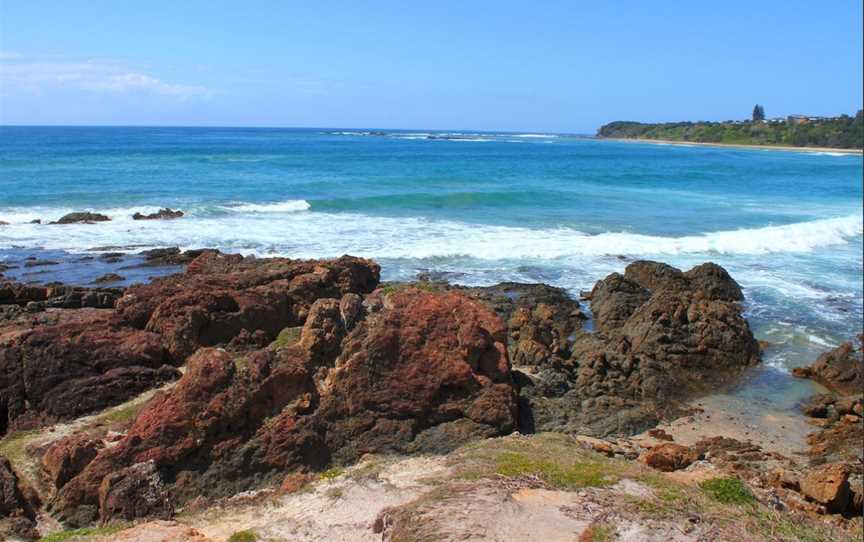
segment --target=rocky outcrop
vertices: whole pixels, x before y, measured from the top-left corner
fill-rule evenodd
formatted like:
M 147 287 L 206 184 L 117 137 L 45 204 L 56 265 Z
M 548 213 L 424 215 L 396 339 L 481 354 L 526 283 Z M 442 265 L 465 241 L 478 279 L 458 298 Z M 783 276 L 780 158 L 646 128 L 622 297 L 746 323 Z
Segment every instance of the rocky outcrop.
M 82 223 L 89 224 L 97 222 L 110 221 L 110 217 L 98 213 L 86 212 L 73 212 L 65 215 L 56 221 L 49 224 L 67 224 Z
M 96 456 L 104 446 L 102 439 L 83 434 L 75 434 L 61 439 L 52 443 L 41 457 L 42 470 L 48 477 L 53 486 L 58 489 L 84 469 Z
M 173 210 L 169 208 L 164 208 L 154 213 L 146 214 L 139 213 L 137 212 L 132 215 L 133 220 L 166 220 L 179 218 L 185 215 L 181 210 Z
M 368 260 L 346 257 L 335 260 L 300 261 L 284 259 L 260 260 L 205 251 L 189 265 L 187 272 L 128 289 L 116 303 L 117 311 L 81 312 L 59 324 L 30 326 L 25 320 L 15 329 L 6 330 L 6 341 L 0 344 L 0 435 L 11 425 L 25 427 L 53 420 L 71 418 L 111 406 L 178 376 L 176 367 L 200 347 L 272 341 L 282 328 L 302 326 L 316 298 L 339 298 L 348 293 L 367 293 L 377 286 L 379 267 Z M 116 292 L 120 291 L 36 287 L 4 284 L 0 289 L 0 303 L 14 303 L 32 308 L 34 302 L 49 306 L 77 306 L 95 292 Z M 62 297 L 51 297 L 62 290 Z
M 320 469 L 333 461 L 350 463 L 366 453 L 447 451 L 473 438 L 504 434 L 516 427 L 516 397 L 505 347 L 506 331 L 500 320 L 481 304 L 455 293 L 431 293 L 411 289 L 387 295 L 380 290 L 359 307 L 356 294 L 320 299 L 312 304 L 301 330 L 284 333 L 268 347 L 240 356 L 218 349 L 201 349 L 188 361 L 186 374 L 170 392 L 159 395 L 143 410 L 122 440 L 106 449 L 60 491 L 53 507 L 67 521 L 99 505 L 99 488 L 110 474 L 150 460 L 167 482 L 172 498 L 180 504 L 199 495 L 222 496 L 263 484 L 278 485 L 290 470 Z
M 856 349 L 851 342 L 847 342 L 832 350 L 821 355 L 814 364 L 808 367 L 797 368 L 792 372 L 795 376 L 814 379 L 835 392 L 842 394 L 864 394 L 864 356 L 862 356 L 862 347 L 864 347 L 864 335 L 858 337 L 859 347 Z
M 26 427 L 57 420 L 74 418 L 121 402 L 145 390 L 175 378 L 178 374 L 158 335 L 146 331 L 116 326 L 111 320 L 109 311 L 81 312 L 79 320 L 46 327 L 37 327 L 13 338 L 5 345 L 0 345 L 0 434 L 5 433 L 9 426 Z
M 13 537 L 28 540 L 34 540 L 39 538 L 35 522 L 35 507 L 39 505 L 35 500 L 34 494 L 21 484 L 9 461 L 4 457 L 0 456 L 0 538 L 4 539 Z
M 596 284 L 590 295 L 594 331 L 578 330 L 572 334 L 567 357 L 555 356 L 541 360 L 533 370 L 524 372 L 521 395 L 532 416 L 531 427 L 539 431 L 560 431 L 599 435 L 636 433 L 651 427 L 662 417 L 674 413 L 679 400 L 722 383 L 759 360 L 759 348 L 742 313 L 740 288 L 722 267 L 708 263 L 683 272 L 662 263 L 639 261 L 628 265 L 623 275 L 614 273 Z
M 370 261 L 347 256 L 331 261 L 274 259 L 262 260 L 207 251 L 190 263 L 185 273 L 157 279 L 149 284 L 130 288 L 118 303 L 118 315 L 125 324 L 159 334 L 172 357 L 181 361 L 200 347 L 228 343 L 243 330 L 248 332 L 261 331 L 271 340 L 284 328 L 302 325 L 313 302 L 320 298 L 338 298 L 347 293 L 368 293 L 378 284 L 379 267 Z
M 111 473 L 102 480 L 98 491 L 100 517 L 103 523 L 115 520 L 132 520 L 144 517 L 166 519 L 173 515 L 173 508 L 160 474 L 152 460 L 146 462 L 138 463 Z

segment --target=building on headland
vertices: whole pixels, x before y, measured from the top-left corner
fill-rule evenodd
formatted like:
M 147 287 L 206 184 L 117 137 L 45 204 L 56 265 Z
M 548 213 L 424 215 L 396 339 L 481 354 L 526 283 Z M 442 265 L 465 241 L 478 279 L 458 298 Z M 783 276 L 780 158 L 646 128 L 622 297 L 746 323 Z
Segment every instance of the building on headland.
M 793 115 L 789 115 L 786 120 L 790 124 L 805 124 L 809 122 L 832 121 L 840 119 L 841 117 L 810 116 L 804 115 L 795 114 Z

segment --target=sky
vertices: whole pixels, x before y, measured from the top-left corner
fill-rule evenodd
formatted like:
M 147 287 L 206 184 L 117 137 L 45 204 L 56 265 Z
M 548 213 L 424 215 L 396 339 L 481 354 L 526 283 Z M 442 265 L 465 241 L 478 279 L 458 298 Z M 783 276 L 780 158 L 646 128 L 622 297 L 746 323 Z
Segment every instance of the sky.
M 862 9 L 861 0 L 801 1 L 581 1 L 437 0 L 433 2 L 383 1 L 232 1 L 0 0 L 0 124 L 99 125 L 259 126 L 467 129 L 593 133 L 601 124 L 615 120 L 661 121 L 742 119 L 749 116 L 755 103 L 764 104 L 766 116 L 852 114 L 862 107 Z

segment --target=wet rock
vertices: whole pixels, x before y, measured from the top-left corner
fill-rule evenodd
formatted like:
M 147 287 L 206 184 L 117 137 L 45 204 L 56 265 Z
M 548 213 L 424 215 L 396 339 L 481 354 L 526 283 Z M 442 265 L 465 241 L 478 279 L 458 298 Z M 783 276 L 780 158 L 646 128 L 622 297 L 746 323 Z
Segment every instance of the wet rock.
M 84 223 L 88 224 L 97 222 L 110 221 L 110 217 L 98 213 L 84 212 L 73 212 L 65 215 L 55 222 L 51 222 L 51 224 L 63 224 Z
M 145 517 L 168 519 L 173 515 L 173 507 L 160 475 L 153 461 L 148 461 L 133 465 L 110 474 L 104 478 L 99 488 L 99 502 L 100 518 L 102 522 L 107 522 L 120 519 L 129 520 Z
M 859 339 L 859 347 L 856 349 L 851 342 L 847 342 L 832 350 L 821 355 L 812 366 L 793 369 L 793 375 L 802 378 L 810 378 L 841 394 L 861 394 L 864 390 L 864 357 L 862 357 L 862 335 Z
M 0 220 L 0 226 L 8 226 L 9 224 L 10 223 Z
M 218 251 L 211 249 L 201 249 L 182 251 L 177 247 L 170 247 L 168 248 L 162 248 L 146 250 L 139 253 L 144 259 L 144 263 L 138 266 L 180 266 L 188 264 L 205 252 L 211 252 L 218 253 Z
M 829 464 L 814 468 L 803 474 L 800 480 L 801 493 L 806 497 L 820 504 L 824 505 L 829 512 L 838 513 L 845 511 L 849 503 L 850 494 L 849 477 L 849 468 L 843 464 Z
M 173 210 L 169 208 L 164 208 L 154 213 L 146 214 L 142 214 L 137 212 L 132 215 L 133 220 L 162 220 L 175 219 L 184 216 L 183 212 L 179 210 Z
M 60 264 L 60 262 L 49 260 L 43 260 L 35 259 L 33 260 L 28 260 L 24 262 L 24 267 L 28 268 L 44 266 L 51 266 Z
M 29 224 L 40 224 L 42 223 L 41 219 L 34 219 L 30 221 Z
M 670 472 L 686 468 L 691 464 L 699 459 L 700 455 L 697 451 L 692 448 L 672 443 L 665 443 L 653 447 L 639 457 L 639 461 L 651 467 L 664 472 Z
M 93 283 L 101 284 L 108 283 L 117 282 L 125 280 L 125 277 L 122 276 L 115 273 L 107 273 L 95 279 Z
M 72 435 L 52 443 L 42 456 L 41 461 L 42 468 L 55 488 L 61 488 L 69 480 L 79 473 L 93 460 L 104 445 L 101 439 L 93 438 L 88 435 Z

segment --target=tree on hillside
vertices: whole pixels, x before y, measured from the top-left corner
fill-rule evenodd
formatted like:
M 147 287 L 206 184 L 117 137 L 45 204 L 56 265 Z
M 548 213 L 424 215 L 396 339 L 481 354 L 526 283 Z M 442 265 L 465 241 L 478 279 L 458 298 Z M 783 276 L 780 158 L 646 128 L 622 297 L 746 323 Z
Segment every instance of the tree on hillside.
M 763 106 L 756 104 L 753 109 L 752 116 L 752 121 L 762 121 L 765 119 L 765 115 Z

